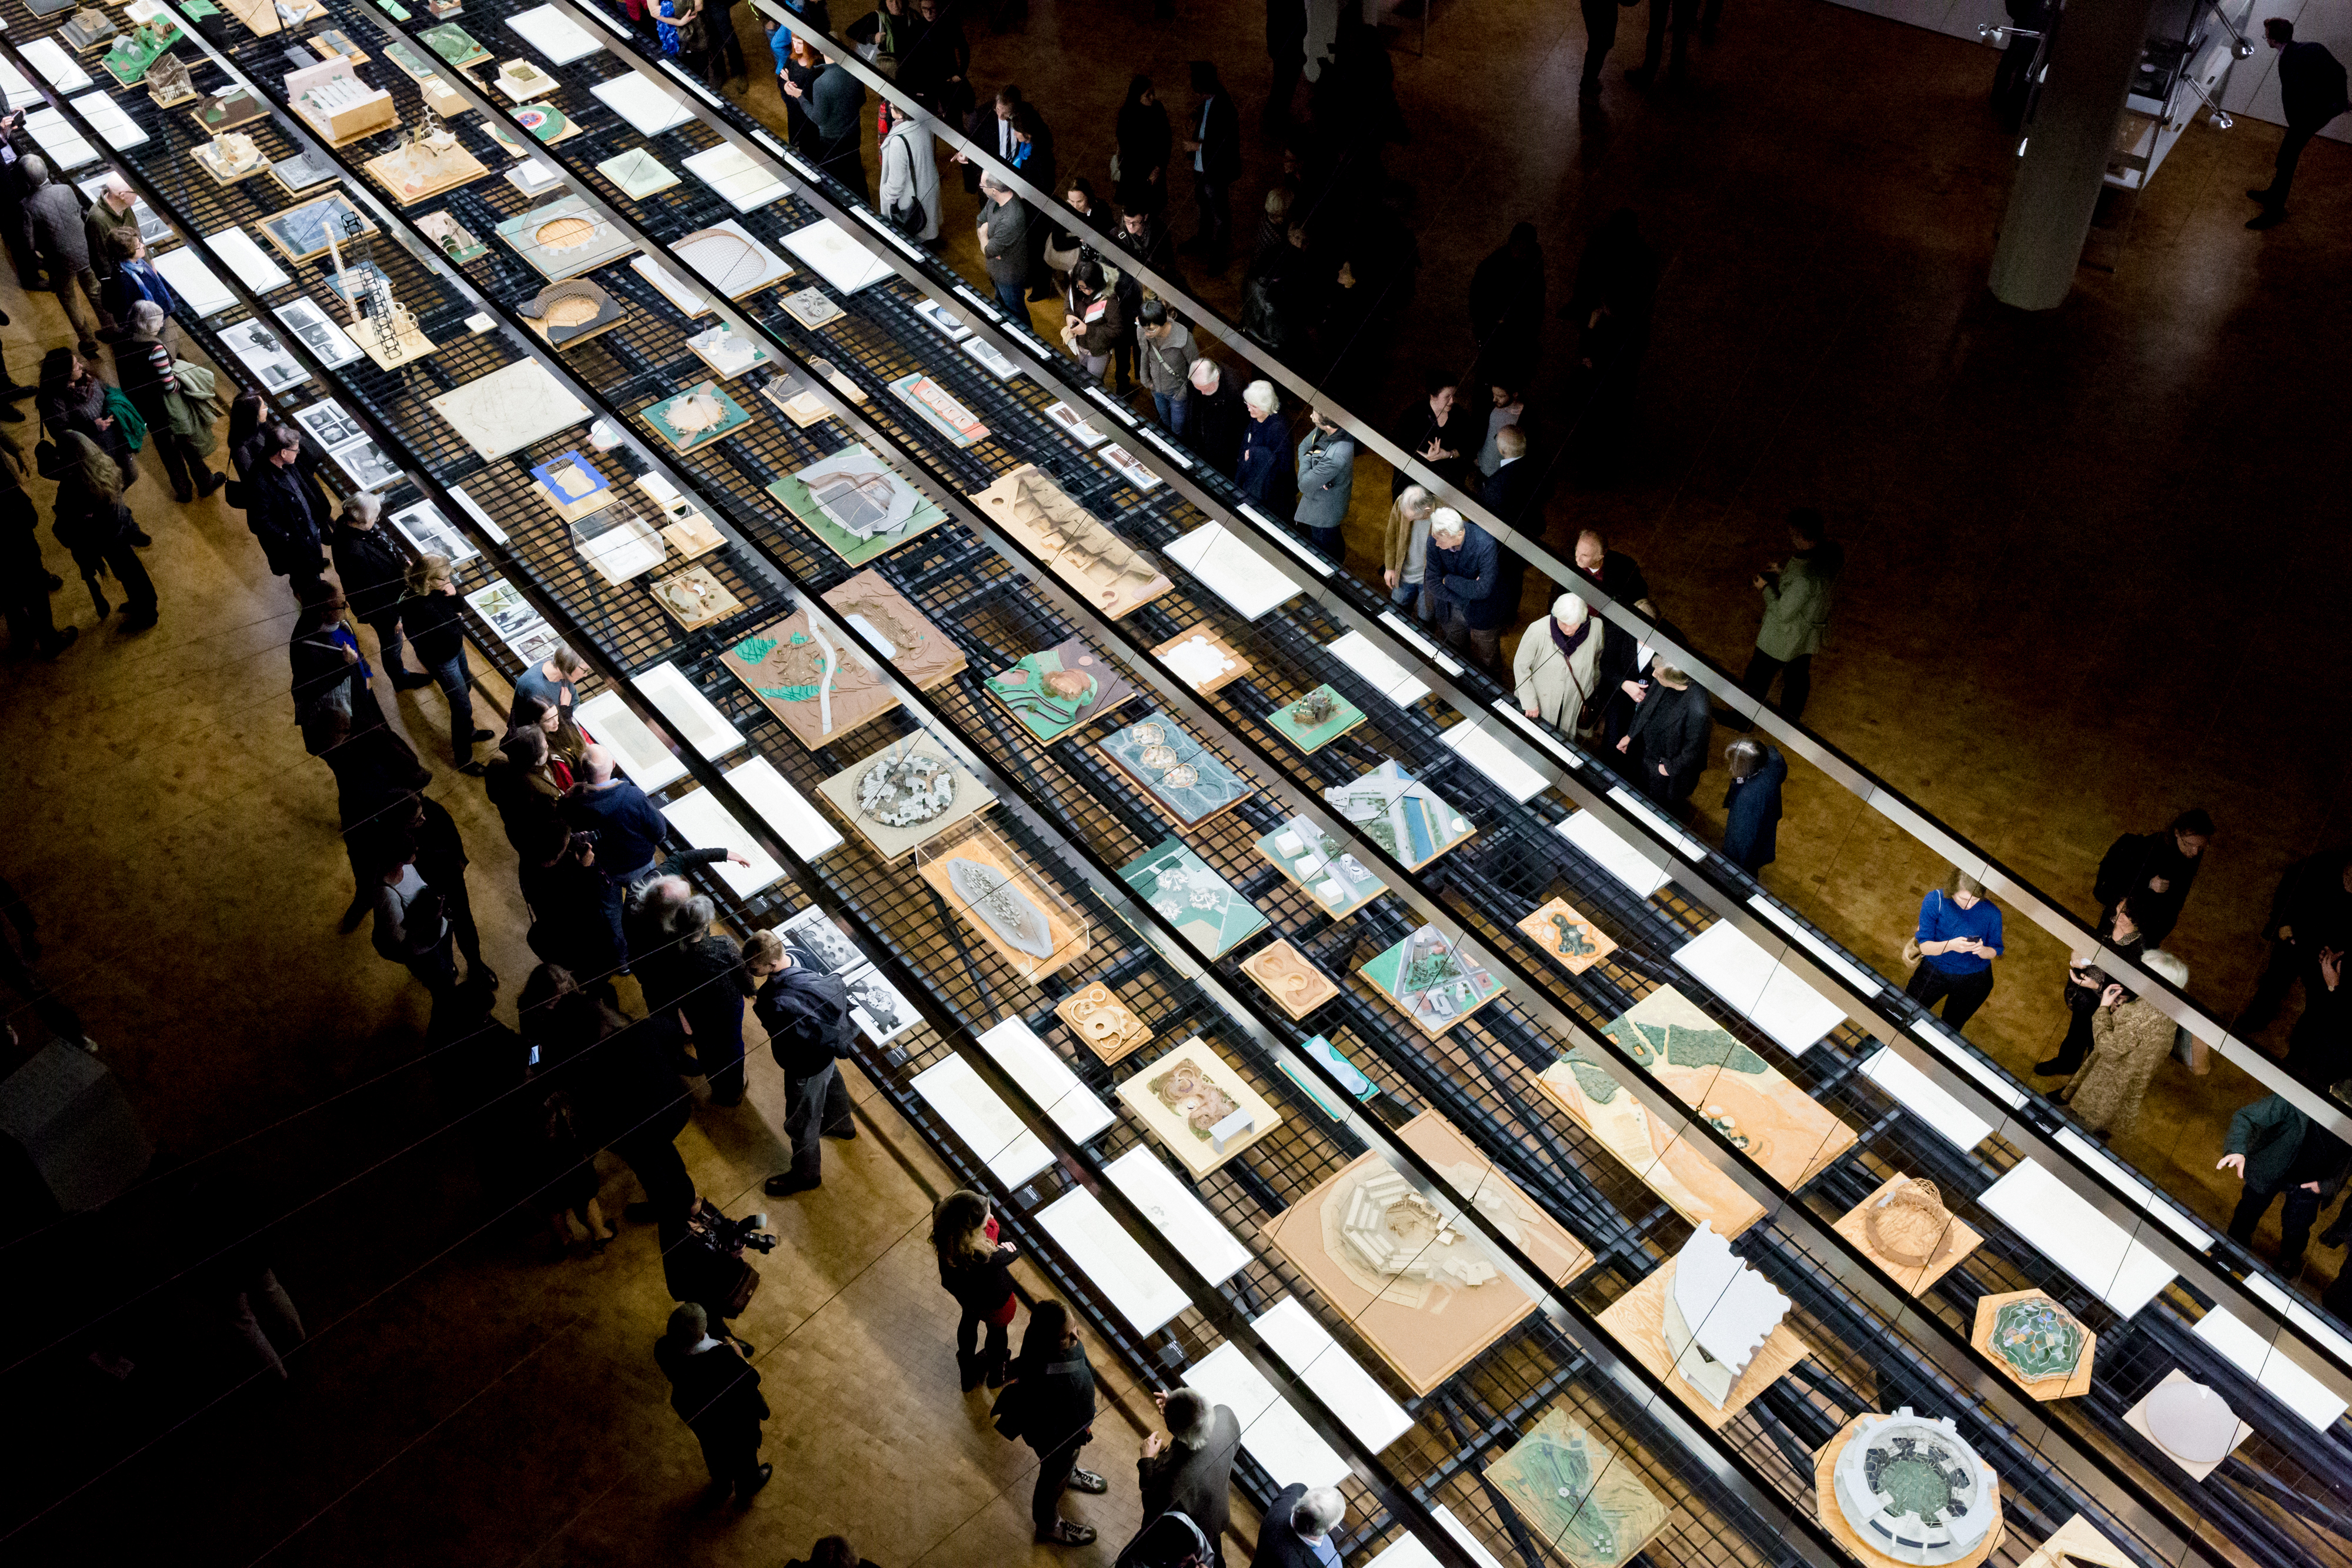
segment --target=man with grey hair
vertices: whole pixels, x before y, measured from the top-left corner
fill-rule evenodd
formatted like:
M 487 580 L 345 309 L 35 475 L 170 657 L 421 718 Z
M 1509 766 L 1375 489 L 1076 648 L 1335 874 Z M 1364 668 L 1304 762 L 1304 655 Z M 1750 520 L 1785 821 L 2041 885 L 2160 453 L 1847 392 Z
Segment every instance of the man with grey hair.
M 984 174 L 979 183 L 984 205 L 979 220 L 978 241 L 999 306 L 1020 326 L 1030 325 L 1026 300 L 1030 218 L 1026 208 L 1009 187 Z
M 1433 623 L 1451 648 L 1468 654 L 1481 668 L 1493 674 L 1499 671 L 1499 638 L 1504 618 L 1517 610 L 1516 575 L 1507 570 L 1504 554 L 1490 535 L 1453 508 L 1440 507 L 1432 513 L 1425 564 L 1423 617 Z
M 226 483 L 226 476 L 206 467 L 205 444 L 179 429 L 195 429 L 194 418 L 189 413 L 175 369 L 174 354 L 166 340 L 166 310 L 152 299 L 138 298 L 127 307 L 125 329 L 110 337 L 118 385 L 143 418 L 178 498 L 182 502 L 210 496 Z M 131 265 L 145 267 L 133 256 Z
M 1344 1500 L 1337 1488 L 1309 1488 L 1295 1482 L 1279 1493 L 1266 1511 L 1250 1568 L 1340 1568 L 1340 1555 L 1328 1537 L 1344 1517 Z
M 118 175 L 107 175 L 98 196 L 83 214 L 85 244 L 95 273 L 102 285 L 115 275 L 120 258 L 126 253 L 110 243 L 118 234 L 135 240 L 139 235 L 136 196 Z
M 1355 445 L 1326 409 L 1318 405 L 1310 408 L 1311 429 L 1295 449 L 1295 471 L 1299 497 L 1294 517 L 1312 547 L 1336 564 L 1344 564 L 1343 527 L 1351 502 Z
M 73 188 L 52 181 L 45 159 L 36 155 L 20 159 L 20 172 L 26 189 L 22 205 L 34 252 L 47 272 L 47 281 L 78 335 L 79 350 L 86 360 L 97 357 L 99 330 L 114 329 L 115 323 L 101 304 L 99 281 L 92 267 L 80 202 Z
M 1166 1512 L 1181 1512 L 1194 1521 L 1207 1536 L 1218 1563 L 1223 1563 L 1222 1541 L 1229 1521 L 1231 1477 L 1241 1435 L 1237 1418 L 1229 1406 L 1213 1404 L 1207 1396 L 1187 1386 L 1154 1397 L 1170 1428 L 1165 1435 L 1155 1433 L 1148 1437 L 1137 1465 L 1146 1524 Z
M 381 497 L 362 490 L 345 500 L 330 543 L 334 565 L 353 614 L 374 631 L 379 643 L 379 664 L 396 690 L 410 690 L 432 685 L 432 674 L 404 668 L 402 601 L 406 561 L 386 530 L 380 527 Z

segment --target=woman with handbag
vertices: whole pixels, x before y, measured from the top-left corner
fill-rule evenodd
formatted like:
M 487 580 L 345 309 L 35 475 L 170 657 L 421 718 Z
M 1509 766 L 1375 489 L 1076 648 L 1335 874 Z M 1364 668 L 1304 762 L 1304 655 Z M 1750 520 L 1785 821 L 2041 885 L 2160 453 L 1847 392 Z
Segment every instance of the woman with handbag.
M 935 246 L 940 232 L 940 184 L 933 136 L 905 110 L 886 99 L 882 110 L 891 123 L 879 149 L 880 181 L 879 203 L 882 214 L 899 233 L 928 246 Z
M 2087 952 L 2072 959 L 2061 997 L 2070 1014 L 2070 1024 L 2056 1057 L 2036 1063 L 2034 1071 L 2037 1076 L 2071 1075 L 2079 1071 L 2092 1046 L 2094 1017 L 2102 1007 L 2111 978 L 2093 963 L 2095 952 Z M 2119 903 L 2097 933 L 2101 943 L 2126 959 L 2137 960 L 2147 945 L 2147 936 L 2133 917 L 2128 896 Z
M 1085 1347 L 1065 1303 L 1047 1299 L 1034 1303 L 1022 1345 L 995 1406 L 999 1431 L 1025 1443 L 1038 1457 L 1039 1464 L 1033 1490 L 1032 1515 L 1038 1543 L 1076 1546 L 1093 1542 L 1097 1531 L 1059 1516 L 1059 1498 L 1066 1489 L 1099 1496 L 1108 1490 L 1101 1475 L 1076 1467 L 1077 1452 L 1092 1437 L 1091 1424 L 1096 1406 L 1094 1376 Z
M 1906 987 L 1906 994 L 1931 1011 L 1938 1000 L 1944 1001 L 1944 1022 L 1959 1031 L 1990 995 L 1993 986 L 1992 962 L 2002 954 L 2002 916 L 1977 880 L 1956 869 L 1944 887 L 1930 892 L 1923 899 L 1916 931 L 1904 949 L 1905 960 L 1917 964 Z
M 1018 1308 L 1009 1270 L 1018 1249 L 999 1239 L 999 1228 L 985 1195 L 961 1188 L 943 1197 L 936 1210 L 931 1233 L 941 1283 L 962 1309 L 957 1330 L 957 1358 L 963 1393 L 970 1393 L 984 1380 L 992 1389 L 1005 1383 L 1009 1355 L 1009 1327 Z
M 126 489 L 140 477 L 135 457 L 121 422 L 108 407 L 109 385 L 70 348 L 51 349 L 44 358 L 36 397 L 36 408 L 47 440 L 58 443 L 68 432 L 86 435 L 117 466 L 121 488 Z M 37 466 L 51 478 L 45 455 L 37 448 Z M 142 533 L 133 541 L 142 545 L 152 542 Z
M 1516 694 L 1523 714 L 1568 735 L 1581 735 L 1591 727 L 1584 715 L 1599 690 L 1598 660 L 1603 634 L 1601 626 L 1591 620 L 1588 604 L 1573 593 L 1563 593 L 1556 600 L 1547 619 L 1525 629 L 1513 660 Z
M 111 570 L 125 596 L 127 614 L 121 625 L 128 632 L 154 626 L 159 617 L 155 589 L 132 546 L 143 539 L 122 497 L 122 479 L 117 465 L 88 435 L 68 431 L 58 442 L 60 465 L 52 532 L 71 553 L 90 592 L 98 618 L 105 619 L 110 608 L 99 582 Z

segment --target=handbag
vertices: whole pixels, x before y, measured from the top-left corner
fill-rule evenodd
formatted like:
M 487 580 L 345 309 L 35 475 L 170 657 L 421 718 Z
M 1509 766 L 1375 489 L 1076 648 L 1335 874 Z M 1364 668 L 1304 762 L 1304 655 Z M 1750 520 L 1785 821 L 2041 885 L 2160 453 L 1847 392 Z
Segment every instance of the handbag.
M 1924 956 L 1915 933 L 1905 940 L 1902 950 L 1902 961 L 1908 966 L 1917 966 L 1922 960 Z M 1940 913 L 1942 896 L 1939 890 L 1936 895 L 1937 902 L 1937 907 Z
M 731 1319 L 745 1311 L 755 1295 L 761 1282 L 761 1277 L 755 1267 L 747 1260 L 738 1257 L 733 1260 L 740 1270 L 721 1300 L 721 1317 Z

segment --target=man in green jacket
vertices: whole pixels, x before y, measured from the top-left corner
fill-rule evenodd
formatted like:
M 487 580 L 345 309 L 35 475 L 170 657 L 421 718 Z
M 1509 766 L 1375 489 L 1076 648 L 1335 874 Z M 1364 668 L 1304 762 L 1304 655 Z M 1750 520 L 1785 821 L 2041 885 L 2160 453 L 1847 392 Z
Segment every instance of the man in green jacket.
M 1824 517 L 1813 508 L 1798 508 L 1788 516 L 1793 553 L 1785 565 L 1775 563 L 1751 580 L 1765 599 L 1764 613 L 1752 654 L 1741 683 L 1746 693 L 1760 701 L 1766 699 L 1776 675 L 1784 675 L 1780 715 L 1793 723 L 1801 717 L 1810 694 L 1811 658 L 1822 647 L 1832 611 L 1834 588 L 1843 566 L 1843 547 L 1826 538 Z M 1736 727 L 1749 727 L 1743 720 Z
M 2290 1277 L 2300 1270 L 2311 1228 L 2323 1206 L 2345 1183 L 2352 1150 L 2280 1095 L 2272 1095 L 2242 1108 L 2232 1117 L 2217 1169 L 2231 1169 L 2243 1180 L 2243 1190 L 2228 1230 L 2232 1240 L 2251 1248 L 2254 1231 L 2273 1197 L 2285 1195 L 2278 1270 Z M 2322 1240 L 2326 1245 L 2340 1245 L 2341 1219 Z

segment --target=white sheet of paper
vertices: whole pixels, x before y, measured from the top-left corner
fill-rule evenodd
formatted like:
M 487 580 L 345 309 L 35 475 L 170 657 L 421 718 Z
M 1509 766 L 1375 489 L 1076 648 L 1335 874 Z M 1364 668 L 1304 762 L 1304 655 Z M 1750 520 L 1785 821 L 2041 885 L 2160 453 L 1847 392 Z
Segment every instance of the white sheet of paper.
M 785 878 L 782 865 L 757 844 L 750 832 L 706 789 L 698 789 L 662 806 L 663 816 L 696 848 L 726 848 L 744 856 L 751 863 L 742 867 L 723 860 L 710 868 L 740 896 L 749 896 Z
M 57 110 L 45 107 L 27 111 L 22 128 L 32 137 L 55 173 L 61 173 L 98 161 L 98 150 L 80 136 Z
M 793 787 L 766 758 L 757 757 L 728 771 L 725 777 L 772 831 L 800 856 L 812 862 L 845 842 L 842 835 L 812 802 Z M 756 863 L 769 857 L 756 850 L 742 851 Z M 721 874 L 741 868 L 720 866 Z
M 591 93 L 644 136 L 656 136 L 693 120 L 693 111 L 661 88 L 631 70 L 591 88 Z
M 1242 1428 L 1241 1443 L 1279 1484 L 1303 1483 L 1309 1488 L 1336 1485 L 1353 1473 L 1339 1454 L 1325 1442 L 1232 1343 L 1223 1343 L 1186 1369 L 1185 1383 L 1211 1399 L 1232 1408 Z
M 1431 1504 L 1430 1513 L 1482 1568 L 1503 1568 L 1503 1564 L 1444 1504 Z
M 200 318 L 215 315 L 236 304 L 238 299 L 226 285 L 207 266 L 194 247 L 184 246 L 151 258 L 152 264 L 184 304 L 195 311 Z
M 2277 1308 L 2291 1323 L 2315 1343 L 2326 1348 L 2342 1361 L 2352 1362 L 2352 1342 L 2312 1311 L 2308 1303 L 2265 1275 L 2257 1273 L 2246 1276 L 2243 1281 L 2248 1291 Z
M 1139 1334 L 1150 1334 L 1192 1305 L 1181 1286 L 1160 1268 L 1090 1191 L 1076 1189 L 1037 1210 L 1036 1218 L 1085 1275 Z
M 1525 803 L 1549 788 L 1549 780 L 1524 761 L 1486 726 L 1471 719 L 1442 732 L 1439 739 L 1517 801 Z
M 722 712 L 672 664 L 666 662 L 648 668 L 634 678 L 637 688 L 676 728 L 676 733 L 707 759 L 716 759 L 745 747 L 746 739 L 726 718 Z
M 1982 1207 L 2003 1220 L 2046 1258 L 2127 1317 L 2137 1312 L 2175 1278 L 2175 1270 L 2038 1164 L 2029 1158 L 1999 1178 L 1979 1197 Z
M 617 694 L 607 690 L 581 701 L 575 710 L 575 721 L 610 751 L 625 777 L 649 794 L 687 775 L 686 766 L 655 738 L 651 731 L 627 707 Z
M 600 51 L 604 47 L 592 34 L 549 4 L 509 16 L 506 25 L 551 62 L 558 66 L 568 65 Z
M 2273 1395 L 2318 1432 L 2326 1432 L 2347 1413 L 2347 1404 L 2286 1355 L 2274 1350 L 2263 1336 L 2223 1308 L 2215 1307 L 2196 1323 L 2194 1332 L 2236 1366 Z
M 2210 1245 L 2210 1234 L 2202 1225 L 2162 1197 L 2146 1177 L 2111 1155 L 2103 1145 L 2071 1126 L 2061 1126 L 2053 1140 L 2074 1157 L 2076 1163 L 2099 1174 L 2129 1200 L 2178 1236 L 2194 1250 L 2202 1252 Z
M 204 241 L 246 286 L 260 295 L 289 284 L 290 278 L 243 228 L 233 227 L 202 235 Z
M 1943 1137 L 1964 1151 L 1973 1150 L 1991 1131 L 1992 1124 L 1967 1109 L 1960 1102 L 1890 1048 L 1882 1048 L 1862 1062 L 1859 1070 Z
M 1594 811 L 1579 810 L 1555 830 L 1566 840 L 1598 862 L 1602 869 L 1643 899 L 1651 896 L 1671 880 L 1671 873 L 1649 861 L 1601 821 Z
M 68 93 L 76 92 L 91 86 L 92 78 L 55 37 L 40 37 L 20 44 L 19 51 L 27 63 L 58 91 Z
M 22 73 L 5 61 L 0 61 L 0 96 L 5 96 L 5 107 L 8 111 L 23 109 L 41 100 L 41 94 Z
M 1295 1298 L 1286 1298 L 1253 1321 L 1253 1327 L 1308 1389 L 1346 1425 L 1351 1434 L 1375 1453 L 1385 1448 L 1412 1428 L 1413 1419 Z
M 113 150 L 121 151 L 142 145 L 150 140 L 149 134 L 134 121 L 106 91 L 95 91 L 68 99 L 68 103 L 82 115 Z
M 1165 1166 L 1149 1147 L 1138 1146 L 1105 1166 L 1105 1174 L 1118 1189 L 1143 1213 L 1211 1284 L 1221 1284 L 1248 1264 L 1253 1255 L 1198 1197 L 1193 1189 Z
M 1785 932 L 1793 940 L 1807 949 L 1822 966 L 1844 978 L 1864 998 L 1873 997 L 1886 988 L 1886 982 L 1845 956 L 1776 904 L 1769 895 L 1760 894 L 1751 896 L 1748 903 L 1759 915 Z
M 1350 631 L 1328 644 L 1328 649 L 1373 686 L 1384 698 L 1402 707 L 1409 707 L 1427 695 L 1430 688 L 1381 650 L 1360 631 Z
M 722 143 L 682 159 L 682 166 L 726 199 L 738 213 L 749 213 L 788 195 L 790 187 L 730 143 Z
M 1179 538 L 1164 551 L 1168 559 L 1193 575 L 1248 621 L 1255 621 L 1303 591 L 1296 582 L 1219 524 L 1211 523 Z
M 1620 786 L 1612 786 L 1609 791 L 1611 800 L 1628 814 L 1645 821 L 1680 854 L 1695 862 L 1705 862 L 1709 852 L 1706 845 L 1682 831 L 1673 820 L 1658 810 L 1644 797 Z
M 893 268 L 831 220 L 821 220 L 784 236 L 782 245 L 840 294 L 853 293 L 895 276 Z
M 1112 1126 L 1116 1114 L 1079 1080 L 1073 1070 L 1022 1019 L 1009 1018 L 977 1037 L 980 1044 L 1068 1136 L 1084 1143 Z
M 1008 1104 L 981 1080 L 976 1071 L 962 1057 L 951 1055 L 913 1077 L 909 1082 L 953 1132 L 1007 1188 L 1019 1187 L 1052 1165 L 1052 1156 L 1042 1140 L 1024 1127 Z
M 1439 1559 L 1418 1537 L 1405 1534 L 1394 1541 L 1366 1563 L 1365 1568 L 1439 1568 Z
M 1738 1011 L 1793 1054 L 1802 1055 L 1845 1019 L 1845 1014 L 1779 961 L 1775 955 L 1726 921 L 1719 921 L 1675 952 L 1675 961 L 1722 1000 Z

